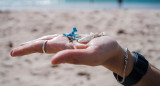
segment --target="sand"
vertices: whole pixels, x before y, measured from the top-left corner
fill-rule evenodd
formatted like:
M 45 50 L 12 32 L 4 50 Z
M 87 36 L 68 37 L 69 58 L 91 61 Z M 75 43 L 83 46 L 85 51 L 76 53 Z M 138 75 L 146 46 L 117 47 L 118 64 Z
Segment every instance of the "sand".
M 101 32 L 105 31 L 107 35 L 111 36 L 117 40 L 124 48 L 127 47 L 132 51 L 134 50 L 139 52 L 145 56 L 148 60 L 151 63 L 158 68 L 160 68 L 160 53 L 159 55 L 160 49 L 160 10 L 58 10 L 51 10 L 29 11 L 24 11 L 0 11 L 0 86 L 122 86 L 118 84 L 113 76 L 111 71 L 101 66 L 93 67 L 81 65 L 63 64 L 56 66 L 51 66 L 51 60 L 54 55 L 40 54 L 35 54 L 29 55 L 13 58 L 10 55 L 10 50 L 15 47 L 16 47 L 21 43 L 38 38 L 45 35 L 49 35 L 59 33 L 64 33 L 71 32 L 73 27 L 77 27 L 80 33 Z

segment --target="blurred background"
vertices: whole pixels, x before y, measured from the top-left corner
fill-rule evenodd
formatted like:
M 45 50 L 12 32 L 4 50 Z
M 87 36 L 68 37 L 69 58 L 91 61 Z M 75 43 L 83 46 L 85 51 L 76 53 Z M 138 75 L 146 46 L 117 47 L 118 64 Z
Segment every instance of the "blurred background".
M 63 64 L 56 66 L 51 66 L 51 60 L 54 55 L 42 54 L 35 54 L 29 55 L 13 58 L 9 55 L 12 48 L 17 47 L 21 43 L 35 39 L 45 35 L 50 35 L 58 33 L 67 33 L 71 32 L 73 27 L 77 27 L 79 33 L 102 32 L 106 32 L 107 35 L 111 36 L 117 40 L 124 48 L 128 47 L 132 51 L 136 51 L 144 55 L 148 61 L 158 68 L 160 69 L 160 30 L 160 0 L 0 0 L 0 86 L 121 86 L 115 79 L 110 71 L 101 66 L 92 67 L 88 66 L 81 65 Z
M 2 9 L 41 9 L 39 8 L 44 9 L 67 9 L 65 8 L 70 9 L 78 9 L 76 8 L 87 9 L 89 8 L 94 9 L 92 8 L 97 9 L 116 9 L 120 7 L 128 9 L 129 8 L 136 9 L 138 8 L 149 9 L 153 8 L 156 9 L 160 8 L 160 0 L 1 0 L 0 3 L 1 10 Z

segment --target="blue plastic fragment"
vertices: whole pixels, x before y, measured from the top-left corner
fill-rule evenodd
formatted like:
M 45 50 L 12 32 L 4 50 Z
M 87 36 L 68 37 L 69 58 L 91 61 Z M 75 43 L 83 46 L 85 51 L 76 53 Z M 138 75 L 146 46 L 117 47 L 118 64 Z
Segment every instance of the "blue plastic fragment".
M 67 35 L 63 33 L 63 35 L 67 37 Z
M 75 40 L 79 40 L 81 38 L 77 36 L 79 35 L 74 33 L 78 31 L 76 28 L 77 27 L 74 27 L 72 32 L 68 34 L 64 34 L 63 32 L 63 36 L 67 37 L 70 41 L 71 42 Z
M 77 30 L 75 26 L 73 29 L 73 32 L 77 32 Z

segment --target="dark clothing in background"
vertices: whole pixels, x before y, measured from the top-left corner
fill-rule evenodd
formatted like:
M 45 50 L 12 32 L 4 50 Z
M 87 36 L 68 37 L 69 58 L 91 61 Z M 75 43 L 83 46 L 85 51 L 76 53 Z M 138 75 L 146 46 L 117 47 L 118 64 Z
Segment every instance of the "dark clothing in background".
M 118 3 L 122 3 L 124 1 L 122 0 L 118 0 Z

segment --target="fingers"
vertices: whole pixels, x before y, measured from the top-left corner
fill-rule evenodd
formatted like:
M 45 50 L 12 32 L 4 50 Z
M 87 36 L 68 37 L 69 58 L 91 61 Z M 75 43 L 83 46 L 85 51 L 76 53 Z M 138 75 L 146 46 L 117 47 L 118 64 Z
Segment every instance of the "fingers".
M 45 45 L 45 52 L 48 53 L 54 53 L 58 52 L 62 50 L 69 49 L 85 49 L 89 46 L 85 44 L 76 43 L 78 42 L 73 43 L 69 43 L 68 39 L 59 35 L 60 36 L 56 35 L 51 35 L 49 36 L 43 37 L 36 40 L 30 41 L 25 44 L 22 46 L 16 48 L 11 51 L 11 56 L 21 56 L 34 53 L 42 53 L 42 46 L 45 39 L 49 39 L 55 37 L 53 38 L 55 39 L 49 40 L 48 40 L 46 44 Z
M 40 39 L 36 39 L 31 41 L 25 42 L 20 44 L 20 46 L 24 46 L 24 45 L 32 43 L 39 40 Z
M 58 36 L 58 34 L 53 34 L 55 35 L 50 35 L 44 36 L 34 40 L 23 43 L 20 44 L 20 46 L 22 46 L 27 44 L 32 43 L 39 40 L 49 40 L 53 39 L 53 38 Z
M 45 41 L 43 40 L 36 40 L 38 41 L 33 41 L 22 46 L 16 48 L 11 51 L 11 56 L 21 56 L 34 53 L 43 53 L 42 48 L 42 46 Z M 48 40 L 45 44 L 45 52 L 48 53 L 54 53 L 60 51 L 60 50 L 65 49 L 65 45 L 60 43 L 55 42 L 57 41 L 52 41 Z
M 88 47 L 87 49 L 76 49 L 64 50 L 57 53 L 52 60 L 51 64 L 52 63 L 54 65 L 62 63 L 66 63 L 77 64 L 81 64 L 90 65 L 90 59 L 91 61 L 90 57 L 92 57 L 94 55 L 92 51 L 92 49 L 91 51 Z
M 44 36 L 40 38 L 37 39 L 44 40 L 48 40 L 53 39 L 53 38 L 58 36 L 58 34 L 53 34 L 55 35 L 50 35 Z
M 20 56 L 29 54 L 38 52 L 41 53 L 42 53 L 42 45 L 44 41 L 40 40 L 38 41 L 37 41 L 33 43 L 28 44 L 23 46 L 21 46 L 12 50 L 11 52 L 11 56 Z
M 16 48 L 11 51 L 11 56 L 21 56 L 34 53 L 43 53 L 42 51 L 42 47 L 44 40 L 36 40 L 38 41 L 33 41 L 29 43 L 27 43 L 27 44 Z M 74 49 L 74 47 L 77 49 L 84 49 L 88 47 L 88 45 L 81 44 L 77 43 L 74 44 L 70 43 L 60 43 L 55 40 L 48 40 L 46 44 L 45 45 L 45 52 L 48 53 L 55 53 L 62 50 L 69 49 Z

